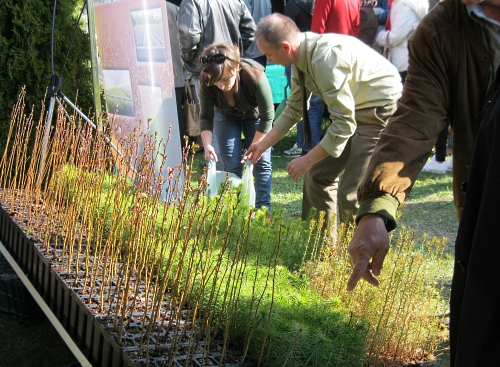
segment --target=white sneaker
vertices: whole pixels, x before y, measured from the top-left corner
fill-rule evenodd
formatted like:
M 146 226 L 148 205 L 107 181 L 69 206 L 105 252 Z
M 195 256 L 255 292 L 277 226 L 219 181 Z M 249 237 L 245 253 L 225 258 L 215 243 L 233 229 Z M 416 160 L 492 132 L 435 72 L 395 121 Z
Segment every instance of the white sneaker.
M 453 156 L 452 154 L 450 159 L 447 163 L 447 171 L 450 172 L 453 170 Z
M 288 150 L 285 150 L 284 153 L 285 155 L 290 156 L 300 156 L 302 153 L 302 149 L 297 146 L 297 143 L 295 143 L 293 147 Z
M 443 174 L 447 172 L 448 172 L 448 163 L 446 162 L 440 162 L 436 161 L 435 156 L 434 154 L 431 161 L 426 163 L 422 170 L 424 172 L 429 172 Z

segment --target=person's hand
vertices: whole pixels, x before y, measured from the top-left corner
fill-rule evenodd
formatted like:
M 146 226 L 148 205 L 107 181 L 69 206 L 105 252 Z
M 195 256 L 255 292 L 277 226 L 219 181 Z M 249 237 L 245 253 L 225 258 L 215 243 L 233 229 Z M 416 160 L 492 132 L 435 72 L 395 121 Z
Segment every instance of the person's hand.
M 262 155 L 266 150 L 267 149 L 263 146 L 262 142 L 258 142 L 250 145 L 250 146 L 244 155 L 241 162 L 242 164 L 249 160 L 253 163 L 251 164 L 256 164 L 259 159 L 260 159 Z
M 215 150 L 212 145 L 208 145 L 204 147 L 204 154 L 205 160 L 210 161 L 211 157 L 213 157 L 214 161 L 217 162 L 218 160 Z
M 290 162 L 287 166 L 288 173 L 291 178 L 296 182 L 298 182 L 299 178 L 309 170 L 313 165 L 329 156 L 329 153 L 320 145 L 322 144 L 318 144 L 313 148 L 305 155 L 295 159 Z
M 292 160 L 288 163 L 287 168 L 289 176 L 297 183 L 301 176 L 308 170 L 309 170 L 312 165 L 309 160 L 308 156 L 306 155 L 305 155 Z
M 362 217 L 359 222 L 348 249 L 354 268 L 347 285 L 347 291 L 353 290 L 360 279 L 362 278 L 373 286 L 378 286 L 379 283 L 376 277 L 380 275 L 385 257 L 389 249 L 389 237 L 385 225 L 384 217 L 374 214 L 370 214 Z

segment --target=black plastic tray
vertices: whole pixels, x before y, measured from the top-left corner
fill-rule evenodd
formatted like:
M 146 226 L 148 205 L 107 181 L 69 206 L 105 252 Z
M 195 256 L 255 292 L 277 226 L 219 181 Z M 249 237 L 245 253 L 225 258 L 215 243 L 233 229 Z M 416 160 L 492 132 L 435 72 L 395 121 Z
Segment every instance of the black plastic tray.
M 130 358 L 95 318 L 91 311 L 86 307 L 78 297 L 64 282 L 52 268 L 48 260 L 43 257 L 29 238 L 24 233 L 1 206 L 0 209 L 0 240 L 55 316 L 87 359 L 93 366 L 114 367 L 136 366 Z

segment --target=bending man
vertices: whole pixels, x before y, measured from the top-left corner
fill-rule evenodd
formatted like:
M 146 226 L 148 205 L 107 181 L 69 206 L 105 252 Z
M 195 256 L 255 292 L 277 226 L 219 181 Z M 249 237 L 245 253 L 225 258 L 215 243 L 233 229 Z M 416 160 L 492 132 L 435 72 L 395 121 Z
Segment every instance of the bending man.
M 304 98 L 309 99 L 312 93 L 320 97 L 328 107 L 331 123 L 323 139 L 305 155 L 291 161 L 288 166 L 288 174 L 296 182 L 305 173 L 303 193 L 302 218 L 306 219 L 311 208 L 326 212 L 327 220 L 335 219 L 337 212 L 337 188 L 341 221 L 345 214 L 354 215 L 357 209 L 356 189 L 365 171 L 377 140 L 388 119 L 393 113 L 402 88 L 400 77 L 395 67 L 378 53 L 354 37 L 337 34 L 318 34 L 310 32 L 301 33 L 295 23 L 288 17 L 275 13 L 264 18 L 259 22 L 255 36 L 258 47 L 267 56 L 268 61 L 287 66 L 292 65 L 292 84 L 287 106 L 276 120 L 269 134 L 261 141 L 251 145 L 245 157 L 255 163 L 267 149 L 288 133 L 303 116 Z M 299 80 L 303 77 L 303 92 Z M 339 185 L 339 176 L 343 172 L 343 177 Z M 335 230 L 331 239 L 336 240 Z

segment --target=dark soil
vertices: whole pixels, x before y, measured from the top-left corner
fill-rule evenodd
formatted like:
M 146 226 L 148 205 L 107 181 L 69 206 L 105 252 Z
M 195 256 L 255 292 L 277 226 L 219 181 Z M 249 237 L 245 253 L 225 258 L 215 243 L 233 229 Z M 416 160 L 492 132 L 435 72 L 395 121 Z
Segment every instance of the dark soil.
M 2 317 L 0 317 L 0 367 L 60 367 L 79 366 L 79 364 L 74 356 L 47 318 L 43 316 L 34 324 L 26 324 Z

